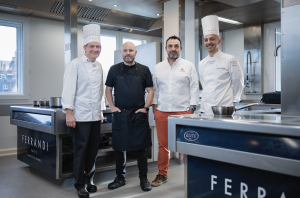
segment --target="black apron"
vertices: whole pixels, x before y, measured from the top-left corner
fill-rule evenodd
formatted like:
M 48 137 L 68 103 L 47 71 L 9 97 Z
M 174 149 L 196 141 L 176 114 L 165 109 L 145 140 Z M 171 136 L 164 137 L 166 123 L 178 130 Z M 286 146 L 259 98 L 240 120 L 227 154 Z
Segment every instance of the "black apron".
M 142 85 L 142 77 L 137 75 L 138 68 L 138 64 L 135 65 L 135 76 L 131 75 L 123 75 L 123 64 L 122 62 L 120 74 L 117 78 L 116 84 L 114 88 L 115 106 L 119 108 L 122 112 L 113 112 L 112 127 L 112 137 L 113 149 L 117 151 L 127 151 L 144 149 L 152 146 L 151 137 L 151 133 L 148 120 L 148 114 L 140 112 L 136 114 L 135 111 L 139 109 L 144 107 L 145 103 L 145 90 Z

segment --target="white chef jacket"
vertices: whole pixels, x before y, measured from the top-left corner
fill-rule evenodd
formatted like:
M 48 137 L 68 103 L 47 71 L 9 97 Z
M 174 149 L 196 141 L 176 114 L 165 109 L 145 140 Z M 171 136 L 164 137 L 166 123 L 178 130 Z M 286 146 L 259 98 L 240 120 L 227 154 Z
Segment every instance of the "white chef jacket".
M 101 64 L 97 61 L 93 62 L 84 55 L 82 57 L 74 59 L 68 64 L 65 70 L 63 81 L 62 104 L 63 109 L 69 109 L 73 110 L 74 116 L 77 122 L 96 121 L 101 120 L 101 106 L 104 107 L 106 106 L 101 105 L 101 101 L 105 102 L 103 99 L 104 88 L 103 83 L 103 72 Z
M 199 62 L 198 68 L 200 79 L 203 89 L 201 103 L 200 111 L 207 113 L 212 114 L 211 106 L 221 105 L 228 106 L 232 106 L 234 101 L 239 103 L 244 83 L 244 77 L 243 72 L 240 66 L 238 60 L 234 56 L 223 53 L 219 50 L 213 57 L 208 56 L 204 59 Z
M 197 73 L 194 65 L 190 62 L 179 57 L 171 67 L 168 60 L 163 61 L 157 64 L 155 67 L 153 78 L 154 92 L 153 104 L 157 104 L 158 105 L 157 109 L 164 112 L 179 112 L 188 110 L 190 105 L 198 105 L 199 101 L 199 86 Z

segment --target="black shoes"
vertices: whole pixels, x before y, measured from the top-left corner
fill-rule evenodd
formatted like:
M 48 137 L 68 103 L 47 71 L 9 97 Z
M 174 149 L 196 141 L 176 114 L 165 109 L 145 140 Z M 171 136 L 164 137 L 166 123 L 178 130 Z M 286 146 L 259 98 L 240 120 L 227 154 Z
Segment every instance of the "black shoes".
M 126 183 L 125 179 L 123 179 L 116 177 L 114 181 L 108 185 L 108 188 L 111 190 L 113 190 L 122 186 L 126 185 Z M 147 179 L 141 179 L 140 182 L 140 186 L 143 191 L 150 191 L 152 189 L 151 185 Z
M 152 189 L 151 185 L 147 179 L 141 179 L 140 182 L 140 186 L 143 191 L 150 191 Z
M 97 191 L 97 187 L 95 185 L 91 184 L 87 184 L 87 187 L 86 188 L 88 192 L 92 193 Z
M 125 179 L 123 179 L 116 177 L 114 181 L 108 185 L 108 189 L 113 190 L 120 187 L 125 185 L 126 183 Z
M 78 190 L 78 194 L 79 198 L 89 198 L 89 192 L 85 189 L 87 188 L 82 188 Z
M 86 175 L 85 180 L 85 182 L 87 186 L 86 188 L 88 192 L 92 193 L 97 191 L 97 187 L 95 186 L 93 182 L 93 178 L 95 173 L 95 171 L 91 172 L 90 174 Z

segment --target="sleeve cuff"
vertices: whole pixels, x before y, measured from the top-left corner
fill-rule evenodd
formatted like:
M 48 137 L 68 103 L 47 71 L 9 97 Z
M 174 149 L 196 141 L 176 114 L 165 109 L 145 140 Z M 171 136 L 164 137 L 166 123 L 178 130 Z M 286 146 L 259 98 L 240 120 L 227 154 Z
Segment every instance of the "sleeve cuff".
M 233 102 L 238 103 L 242 100 L 240 99 L 234 99 Z
M 63 109 L 65 110 L 68 109 L 73 110 L 74 108 L 74 106 L 70 105 L 63 105 Z
M 152 103 L 153 104 L 157 104 L 157 98 L 153 98 Z
M 190 105 L 196 105 L 196 107 L 199 103 L 199 99 L 193 99 L 195 100 L 191 100 Z

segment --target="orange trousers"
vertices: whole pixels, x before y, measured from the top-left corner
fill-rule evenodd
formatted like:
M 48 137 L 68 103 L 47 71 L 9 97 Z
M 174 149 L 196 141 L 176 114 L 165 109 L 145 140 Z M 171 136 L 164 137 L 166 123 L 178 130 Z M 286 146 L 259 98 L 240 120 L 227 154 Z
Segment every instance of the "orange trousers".
M 158 164 L 159 174 L 165 176 L 167 176 L 169 165 L 169 159 L 170 153 L 168 149 L 168 116 L 173 115 L 191 114 L 190 110 L 182 112 L 164 112 L 157 110 L 155 110 L 154 114 L 155 118 L 157 133 L 158 142 L 159 146 L 158 153 Z

